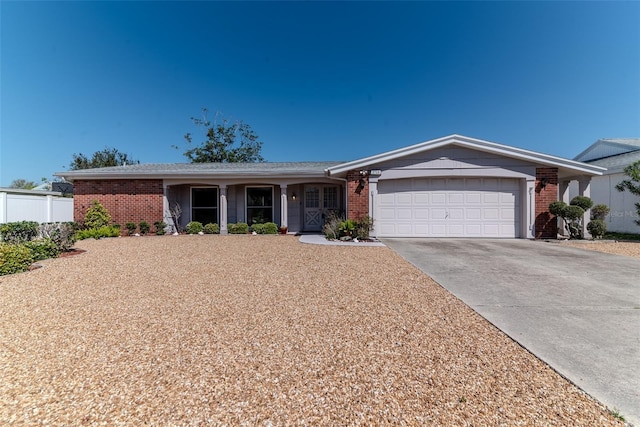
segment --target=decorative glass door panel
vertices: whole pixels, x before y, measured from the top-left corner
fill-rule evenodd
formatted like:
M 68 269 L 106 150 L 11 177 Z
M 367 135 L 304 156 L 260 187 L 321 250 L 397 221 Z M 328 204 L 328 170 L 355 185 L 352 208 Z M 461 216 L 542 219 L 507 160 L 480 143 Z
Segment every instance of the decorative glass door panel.
M 310 185 L 305 187 L 304 194 L 304 229 L 307 231 L 321 231 L 324 223 L 324 219 L 328 211 L 339 209 L 339 192 L 337 186 Z

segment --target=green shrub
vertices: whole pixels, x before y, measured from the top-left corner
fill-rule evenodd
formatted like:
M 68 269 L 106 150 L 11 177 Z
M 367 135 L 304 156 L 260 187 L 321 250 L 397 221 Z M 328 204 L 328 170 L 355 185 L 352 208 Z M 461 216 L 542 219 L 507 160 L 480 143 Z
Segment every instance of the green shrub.
M 228 224 L 227 228 L 229 234 L 247 234 L 249 231 L 249 227 L 247 223 L 241 222 L 237 222 L 239 223 L 232 224 Z
M 342 221 L 339 226 L 339 231 L 341 236 L 351 236 L 353 233 L 355 229 L 355 225 L 356 225 L 354 221 L 350 219 L 345 219 L 347 220 Z
M 587 225 L 587 229 L 593 238 L 596 239 L 602 238 L 606 232 L 606 225 L 605 221 L 598 219 L 590 221 Z
M 277 234 L 278 232 L 278 225 L 272 222 L 268 222 L 263 224 L 263 234 Z
M 576 196 L 570 201 L 570 205 L 580 207 L 583 211 L 587 211 L 589 209 L 593 206 L 593 202 L 589 197 L 585 196 Z
M 164 235 L 165 233 L 165 229 L 167 226 L 167 224 L 163 221 L 158 221 L 154 222 L 155 231 L 156 235 Z
M 265 223 L 256 223 L 251 226 L 251 230 L 256 233 L 259 234 L 277 234 L 278 232 L 278 225 L 272 222 L 267 222 Z
M 0 275 L 12 274 L 28 270 L 29 267 L 33 261 L 31 250 L 24 245 L 14 244 L 0 243 Z
M 93 238 L 97 239 L 109 237 L 118 237 L 120 234 L 120 226 L 116 224 L 115 225 L 105 226 L 98 228 L 79 230 L 76 234 L 76 239 L 81 240 L 89 238 Z
M 360 217 L 360 219 L 356 221 L 354 232 L 355 236 L 360 239 L 370 239 L 370 234 L 373 228 L 373 218 L 367 215 Z
M 196 221 L 192 221 L 187 224 L 185 229 L 188 234 L 197 234 L 203 231 L 203 224 L 200 222 Z
M 46 239 L 35 240 L 23 243 L 23 245 L 28 248 L 31 252 L 33 261 L 37 261 L 45 259 L 55 258 L 59 255 L 60 251 L 55 243 L 51 239 L 45 238 Z
M 218 224 L 216 223 L 209 223 L 204 226 L 203 230 L 205 234 L 218 234 L 220 233 L 220 229 Z
M 254 223 L 250 228 L 251 231 L 256 233 L 259 234 L 264 234 L 264 224 L 262 223 Z
M 133 222 L 129 222 L 125 223 L 125 228 L 127 229 L 128 235 L 132 235 L 135 234 L 137 228 L 137 224 Z
M 145 235 L 149 233 L 150 229 L 150 225 L 149 223 L 145 221 L 141 221 L 139 224 L 139 228 L 140 232 L 141 235 Z
M 32 221 L 22 221 L 18 222 L 15 222 L 0 224 L 0 241 L 13 244 L 18 244 L 33 240 L 38 234 L 39 223 Z
M 63 252 L 71 250 L 76 241 L 76 233 L 78 226 L 76 222 L 60 222 L 56 223 L 44 223 L 39 226 L 39 235 L 43 238 L 52 240 L 56 245 L 59 251 Z
M 87 228 L 98 228 L 109 225 L 112 219 L 105 207 L 96 200 L 94 200 L 91 207 L 87 211 L 85 215 L 84 222 L 84 226 Z
M 610 209 L 607 205 L 603 204 L 599 204 L 594 206 L 591 208 L 591 215 L 592 219 L 597 220 L 604 220 L 607 215 L 609 214 L 610 210 Z

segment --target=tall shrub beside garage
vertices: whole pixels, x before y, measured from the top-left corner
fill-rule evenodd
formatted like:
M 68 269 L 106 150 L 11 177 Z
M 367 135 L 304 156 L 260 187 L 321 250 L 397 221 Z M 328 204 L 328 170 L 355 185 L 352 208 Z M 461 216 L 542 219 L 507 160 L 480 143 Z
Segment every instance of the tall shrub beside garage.
M 562 201 L 555 201 L 549 205 L 549 212 L 563 219 L 567 230 L 571 239 L 580 239 L 584 238 L 582 229 L 583 219 L 585 211 L 589 209 L 593 206 L 593 202 L 589 197 L 583 196 L 576 196 L 571 201 L 569 205 Z

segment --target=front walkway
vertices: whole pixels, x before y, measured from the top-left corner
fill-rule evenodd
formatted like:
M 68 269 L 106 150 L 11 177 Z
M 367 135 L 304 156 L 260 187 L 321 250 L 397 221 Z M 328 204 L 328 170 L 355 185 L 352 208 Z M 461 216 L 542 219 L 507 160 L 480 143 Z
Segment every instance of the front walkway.
M 356 247 L 367 246 L 371 246 L 375 247 L 386 246 L 381 242 L 376 241 L 372 242 L 359 242 L 347 241 L 347 242 L 336 240 L 327 240 L 324 235 L 318 234 L 304 234 L 300 236 L 299 241 L 303 243 L 321 245 L 326 245 L 349 246 Z

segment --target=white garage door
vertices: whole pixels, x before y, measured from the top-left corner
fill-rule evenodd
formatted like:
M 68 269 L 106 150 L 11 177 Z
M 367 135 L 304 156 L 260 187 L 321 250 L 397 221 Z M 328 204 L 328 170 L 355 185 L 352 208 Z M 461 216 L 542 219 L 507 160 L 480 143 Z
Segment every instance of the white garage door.
M 484 178 L 415 178 L 417 179 L 379 180 L 375 224 L 378 237 L 497 237 L 508 238 L 519 237 L 520 223 L 520 182 L 516 179 Z

